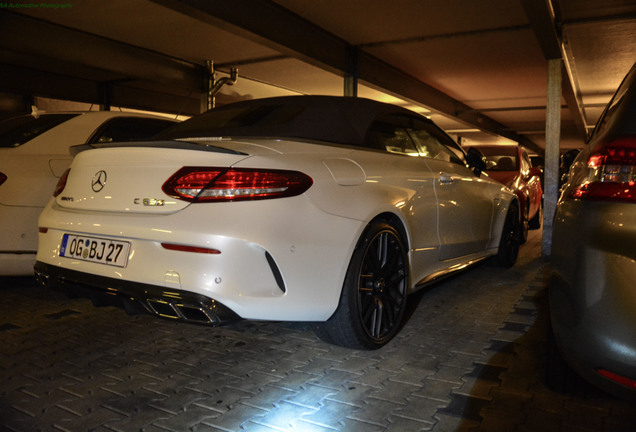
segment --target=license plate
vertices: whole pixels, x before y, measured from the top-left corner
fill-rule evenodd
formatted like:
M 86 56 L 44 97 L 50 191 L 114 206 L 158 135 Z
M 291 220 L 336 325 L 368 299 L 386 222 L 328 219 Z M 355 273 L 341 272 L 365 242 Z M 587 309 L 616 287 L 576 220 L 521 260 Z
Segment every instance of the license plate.
M 63 257 L 98 263 L 120 267 L 126 266 L 130 248 L 130 242 L 68 234 L 64 234 L 62 240 L 59 255 Z

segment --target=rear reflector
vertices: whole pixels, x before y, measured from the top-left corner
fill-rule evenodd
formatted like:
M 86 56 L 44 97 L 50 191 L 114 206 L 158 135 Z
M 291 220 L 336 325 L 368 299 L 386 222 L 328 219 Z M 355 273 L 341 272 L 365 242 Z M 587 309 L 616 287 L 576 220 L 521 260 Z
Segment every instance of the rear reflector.
M 162 188 L 165 193 L 176 198 L 192 202 L 221 202 L 268 199 L 295 196 L 303 193 L 313 184 L 313 180 L 305 174 L 295 171 L 230 168 L 202 167 L 183 167 L 169 178 L 164 184 Z
M 162 247 L 169 250 L 197 253 L 208 254 L 221 254 L 221 251 L 216 249 L 199 247 L 182 245 L 176 244 L 165 243 L 161 243 Z
M 632 389 L 636 390 L 636 380 L 631 379 L 603 369 L 597 369 L 596 372 L 601 375 L 615 382 Z
M 589 157 L 587 164 L 589 170 L 589 174 L 586 180 L 572 191 L 571 197 L 579 199 L 627 202 L 636 202 L 636 139 L 631 138 L 614 141 L 603 146 Z

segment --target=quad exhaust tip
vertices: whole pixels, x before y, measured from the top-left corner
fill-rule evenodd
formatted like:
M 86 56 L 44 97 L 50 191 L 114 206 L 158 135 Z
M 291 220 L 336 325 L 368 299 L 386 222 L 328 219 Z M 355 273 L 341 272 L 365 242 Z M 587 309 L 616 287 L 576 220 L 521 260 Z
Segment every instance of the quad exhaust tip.
M 200 324 L 216 325 L 220 323 L 219 318 L 212 312 L 200 306 L 169 302 L 161 299 L 146 299 L 145 303 L 149 311 L 155 315 L 164 318 L 179 320 Z

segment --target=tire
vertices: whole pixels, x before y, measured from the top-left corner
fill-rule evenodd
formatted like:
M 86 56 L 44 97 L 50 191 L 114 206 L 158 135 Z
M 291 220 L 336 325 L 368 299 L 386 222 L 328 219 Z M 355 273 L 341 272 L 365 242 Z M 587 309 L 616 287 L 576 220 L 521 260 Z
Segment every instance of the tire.
M 589 386 L 585 380 L 581 377 L 570 367 L 562 356 L 556 342 L 551 328 L 549 328 L 546 349 L 545 379 L 546 387 L 551 390 L 557 393 L 572 396 L 584 394 L 590 386 Z
M 316 326 L 315 331 L 318 337 L 326 342 L 355 349 L 377 349 L 389 342 L 400 330 L 406 307 L 409 284 L 409 268 L 407 250 L 401 237 L 397 230 L 387 223 L 373 221 L 359 240 L 351 259 L 345 278 L 338 308 L 329 320 Z
M 518 255 L 519 249 L 521 243 L 522 227 L 519 220 L 519 211 L 517 203 L 512 203 L 509 207 L 503 227 L 497 254 L 495 257 L 495 264 L 501 267 L 512 267 L 515 263 Z
M 535 215 L 529 222 L 529 229 L 533 230 L 540 229 L 542 224 L 543 216 L 543 199 L 540 205 L 540 206 Z

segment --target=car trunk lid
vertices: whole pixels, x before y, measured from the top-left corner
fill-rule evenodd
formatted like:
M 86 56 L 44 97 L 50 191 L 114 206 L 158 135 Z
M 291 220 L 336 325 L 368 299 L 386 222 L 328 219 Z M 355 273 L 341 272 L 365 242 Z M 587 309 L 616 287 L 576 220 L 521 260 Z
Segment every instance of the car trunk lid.
M 77 155 L 71 167 L 64 189 L 56 197 L 56 204 L 64 208 L 83 211 L 115 212 L 151 214 L 163 214 L 177 212 L 191 204 L 168 195 L 161 189 L 165 182 L 176 172 L 185 166 L 206 166 L 229 167 L 250 156 L 246 153 L 224 148 L 187 143 L 144 143 L 134 145 L 108 146 L 81 152 Z

